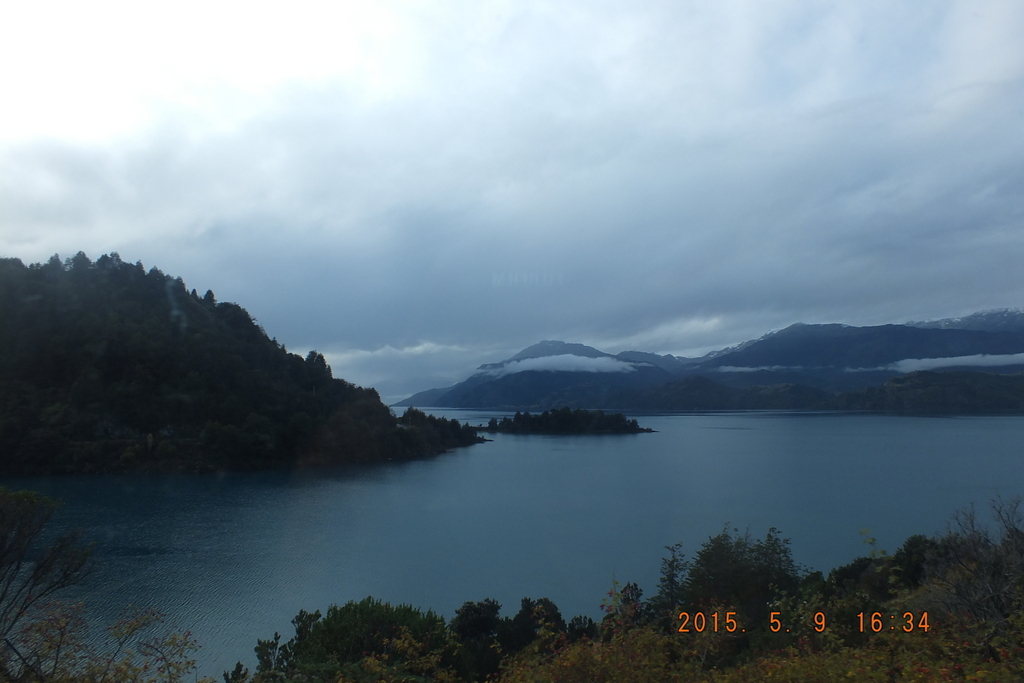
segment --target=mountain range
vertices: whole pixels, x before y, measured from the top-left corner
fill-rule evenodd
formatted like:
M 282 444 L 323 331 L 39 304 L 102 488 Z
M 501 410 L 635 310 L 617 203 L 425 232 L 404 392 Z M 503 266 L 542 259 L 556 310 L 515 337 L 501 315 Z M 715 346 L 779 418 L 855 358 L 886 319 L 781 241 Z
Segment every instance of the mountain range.
M 797 324 L 696 359 L 634 350 L 611 354 L 583 344 L 546 340 L 531 346 L 501 362 L 482 365 L 469 378 L 453 386 L 422 391 L 395 405 L 410 406 L 543 410 L 562 406 L 646 410 L 713 410 L 777 408 L 879 410 L 887 412 L 1024 412 L 1024 385 L 1018 397 L 1016 386 L 1024 383 L 1024 311 L 1010 309 L 977 313 L 964 317 L 902 324 L 860 327 L 840 324 Z M 985 392 L 1001 397 L 993 402 Z

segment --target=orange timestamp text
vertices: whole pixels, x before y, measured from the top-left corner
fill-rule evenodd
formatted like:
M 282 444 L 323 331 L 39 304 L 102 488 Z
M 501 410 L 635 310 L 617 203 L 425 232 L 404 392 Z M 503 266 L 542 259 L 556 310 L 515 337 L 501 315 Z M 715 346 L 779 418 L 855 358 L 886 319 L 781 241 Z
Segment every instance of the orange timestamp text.
M 904 631 L 908 633 L 919 630 L 927 633 L 930 628 L 928 611 L 916 613 L 907 611 L 901 615 L 876 612 L 868 614 L 864 612 L 858 613 L 856 626 L 860 632 Z M 679 613 L 678 633 L 703 632 L 747 632 L 737 621 L 737 613 L 732 611 L 722 612 L 684 612 Z M 769 613 L 769 629 L 773 632 L 790 632 L 781 619 L 782 612 L 774 611 Z M 819 634 L 827 629 L 829 621 L 825 613 L 818 610 L 812 617 L 812 626 Z

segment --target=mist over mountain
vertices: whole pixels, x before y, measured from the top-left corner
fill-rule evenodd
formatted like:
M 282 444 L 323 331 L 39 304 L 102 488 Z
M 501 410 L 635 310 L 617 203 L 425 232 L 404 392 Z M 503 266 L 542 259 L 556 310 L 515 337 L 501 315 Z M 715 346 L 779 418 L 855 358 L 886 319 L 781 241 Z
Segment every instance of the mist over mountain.
M 673 374 L 685 371 L 686 368 L 700 361 L 700 359 L 683 358 L 667 354 L 661 355 L 654 353 L 631 350 L 615 354 L 615 358 L 622 361 L 645 363 L 653 365 Z
M 1024 371 L 1024 312 L 1009 310 L 984 312 L 961 318 L 907 324 L 859 327 L 840 324 L 797 324 L 696 359 L 632 350 L 613 355 L 586 345 L 547 340 L 531 346 L 505 361 L 480 366 L 475 374 L 455 386 L 424 391 L 395 404 L 468 408 L 547 409 L 561 406 L 671 410 L 782 409 L 790 408 L 855 409 L 857 405 L 884 406 L 905 405 L 893 396 L 935 381 L 921 378 L 914 383 L 886 384 L 892 379 L 922 371 L 960 371 L 940 381 L 948 394 L 951 380 L 989 386 L 990 380 L 966 379 L 982 370 L 989 374 L 1015 374 Z M 969 410 L 971 392 L 962 393 L 954 402 L 936 401 L 936 411 Z M 1014 398 L 994 402 L 974 401 L 987 410 L 1017 410 Z M 887 400 L 863 394 L 863 390 L 886 387 Z M 1013 395 L 1018 385 L 1011 383 L 999 390 Z M 928 403 L 918 397 L 906 404 L 920 407 Z

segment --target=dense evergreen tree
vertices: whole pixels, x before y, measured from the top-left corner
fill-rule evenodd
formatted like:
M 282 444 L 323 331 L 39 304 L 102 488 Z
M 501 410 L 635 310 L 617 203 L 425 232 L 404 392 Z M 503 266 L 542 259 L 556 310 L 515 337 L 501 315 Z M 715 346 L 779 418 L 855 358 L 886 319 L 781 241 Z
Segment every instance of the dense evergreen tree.
M 646 608 L 649 618 L 660 622 L 665 625 L 672 623 L 676 620 L 679 609 L 686 604 L 687 599 L 686 588 L 686 577 L 692 563 L 686 561 L 683 553 L 681 543 L 666 547 L 670 554 L 662 560 L 658 591 L 647 603 Z
M 501 604 L 489 598 L 478 602 L 466 602 L 457 610 L 454 618 L 449 622 L 449 627 L 461 645 L 459 652 L 460 668 L 465 676 L 473 680 L 483 680 L 498 673 L 502 652 L 497 640 L 503 626 L 503 621 L 500 616 Z
M 543 628 L 547 628 L 553 633 L 565 634 L 566 630 L 566 624 L 557 606 L 548 598 L 533 599 L 523 597 L 521 604 L 521 608 L 513 618 L 504 620 L 499 630 L 498 639 L 504 653 L 513 654 L 522 650 L 536 639 Z
M 781 538 L 778 531 L 772 527 L 763 541 L 753 539 L 747 534 L 731 534 L 726 530 L 704 543 L 689 567 L 682 591 L 687 604 L 697 609 L 715 604 L 735 607 L 752 623 L 767 623 L 768 604 L 785 592 L 794 590 L 799 584 L 800 575 L 792 558 L 788 539 Z
M 477 441 L 473 431 L 425 416 L 399 423 L 375 392 L 333 377 L 323 355 L 313 350 L 304 359 L 270 338 L 245 309 L 234 303 L 218 303 L 211 290 L 201 299 L 189 293 L 181 279 L 125 262 L 114 252 L 93 262 L 82 252 L 62 263 L 56 255 L 45 264 L 26 266 L 18 259 L 0 259 L 0 454 L 0 473 L 68 473 L 110 471 L 203 471 L 389 460 L 421 456 Z

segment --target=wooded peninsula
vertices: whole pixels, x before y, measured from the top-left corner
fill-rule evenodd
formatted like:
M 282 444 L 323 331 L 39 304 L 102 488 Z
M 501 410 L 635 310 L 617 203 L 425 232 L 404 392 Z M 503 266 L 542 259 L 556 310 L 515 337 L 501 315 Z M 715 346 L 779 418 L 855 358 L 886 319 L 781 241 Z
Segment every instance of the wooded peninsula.
M 80 251 L 74 258 L 26 266 L 18 259 L 0 258 L 0 454 L 0 474 L 62 474 L 108 472 L 198 472 L 394 461 L 427 456 L 482 441 L 473 429 L 456 421 L 428 416 L 413 408 L 397 419 L 375 391 L 333 377 L 323 355 L 315 351 L 299 357 L 267 334 L 241 305 L 217 301 L 212 290 L 201 296 L 161 270 L 123 262 L 115 252 L 93 262 Z

